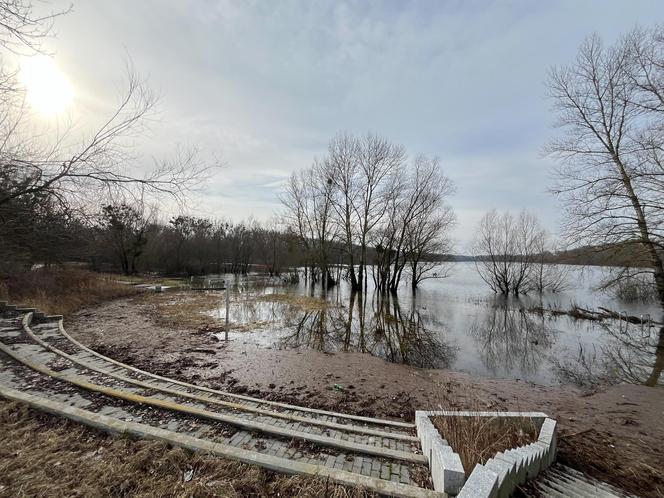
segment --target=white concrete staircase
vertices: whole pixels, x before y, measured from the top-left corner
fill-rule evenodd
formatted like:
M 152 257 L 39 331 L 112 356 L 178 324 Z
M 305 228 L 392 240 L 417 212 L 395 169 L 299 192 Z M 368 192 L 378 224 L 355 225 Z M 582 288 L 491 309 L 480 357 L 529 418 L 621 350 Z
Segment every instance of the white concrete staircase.
M 561 464 L 555 464 L 529 484 L 529 489 L 524 494 L 529 497 L 560 498 L 623 498 L 631 496 L 607 484 L 571 468 Z

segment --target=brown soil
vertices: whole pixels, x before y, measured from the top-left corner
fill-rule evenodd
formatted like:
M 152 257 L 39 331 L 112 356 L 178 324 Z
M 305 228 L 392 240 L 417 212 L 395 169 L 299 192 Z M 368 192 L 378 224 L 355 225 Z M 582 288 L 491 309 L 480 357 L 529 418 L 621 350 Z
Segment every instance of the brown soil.
M 517 381 L 475 378 L 466 374 L 444 370 L 430 370 L 389 363 L 365 354 L 348 352 L 332 354 L 305 349 L 278 349 L 271 345 L 260 345 L 237 338 L 227 343 L 218 341 L 207 329 L 159 325 L 154 318 L 154 304 L 135 298 L 117 300 L 76 314 L 66 321 L 67 330 L 83 342 L 119 360 L 156 373 L 213 387 L 270 399 L 356 414 L 412 420 L 416 409 L 479 409 L 542 411 L 559 420 L 559 461 L 641 496 L 664 497 L 664 426 L 661 422 L 664 411 L 664 398 L 660 389 L 636 385 L 616 385 L 591 394 L 571 387 L 545 387 Z
M 509 449 L 527 445 L 537 440 L 539 430 L 530 418 L 501 418 L 474 416 L 448 416 L 446 417 L 433 417 L 432 422 L 442 436 L 459 455 L 467 477 L 478 463 L 483 464 L 499 452 Z
M 43 496 L 94 497 L 208 497 L 283 496 L 312 497 L 326 496 L 338 498 L 376 496 L 361 489 L 343 487 L 318 478 L 277 474 L 257 467 L 177 448 L 170 448 L 162 443 L 114 437 L 63 419 L 31 410 L 23 405 L 0 400 L 0 497 L 14 498 Z

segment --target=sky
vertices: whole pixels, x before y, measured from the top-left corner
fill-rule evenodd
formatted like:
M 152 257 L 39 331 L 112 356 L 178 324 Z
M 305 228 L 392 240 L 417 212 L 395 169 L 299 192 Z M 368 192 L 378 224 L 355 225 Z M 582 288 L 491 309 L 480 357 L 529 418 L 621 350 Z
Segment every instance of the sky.
M 458 252 L 466 252 L 479 218 L 489 209 L 533 211 L 552 232 L 556 230 L 561 216 L 557 200 L 548 193 L 553 162 L 541 150 L 557 134 L 545 87 L 547 68 L 572 62 L 584 37 L 595 31 L 608 43 L 637 24 L 648 26 L 664 20 L 664 0 L 362 1 L 228 1 L 134 0 L 94 1 L 74 0 L 72 12 L 56 20 L 56 36 L 45 43 L 59 69 L 66 75 L 73 88 L 71 119 L 82 134 L 111 111 L 118 98 L 128 57 L 160 97 L 159 112 L 151 121 L 148 133 L 136 141 L 136 168 L 147 168 L 155 157 L 169 157 L 177 144 L 197 147 L 204 159 L 221 158 L 224 166 L 207 181 L 189 207 L 192 215 L 265 220 L 281 208 L 277 196 L 290 172 L 309 167 L 315 156 L 324 155 L 328 140 L 341 131 L 360 134 L 371 131 L 405 146 L 410 156 L 425 154 L 440 157 L 444 172 L 456 183 L 457 192 L 450 200 L 459 220 L 454 233 Z

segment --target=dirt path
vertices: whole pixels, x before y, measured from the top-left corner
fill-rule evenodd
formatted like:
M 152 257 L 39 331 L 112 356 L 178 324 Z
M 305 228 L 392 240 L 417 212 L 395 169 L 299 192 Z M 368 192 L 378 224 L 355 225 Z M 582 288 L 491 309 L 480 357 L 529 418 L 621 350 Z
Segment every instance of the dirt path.
M 364 415 L 412 419 L 415 409 L 482 409 L 544 411 L 558 420 L 561 437 L 559 458 L 562 462 L 642 496 L 664 496 L 664 398 L 660 389 L 633 385 L 614 386 L 593 394 L 586 394 L 569 387 L 545 387 L 515 381 L 474 378 L 466 374 L 442 370 L 429 370 L 388 363 L 378 358 L 359 353 L 325 353 L 308 349 L 288 350 L 244 340 L 238 335 L 228 343 L 216 340 L 213 320 L 199 319 L 185 321 L 165 320 L 159 300 L 137 297 L 115 301 L 80 312 L 66 320 L 67 330 L 83 342 L 116 359 L 156 373 L 214 387 L 271 399 Z

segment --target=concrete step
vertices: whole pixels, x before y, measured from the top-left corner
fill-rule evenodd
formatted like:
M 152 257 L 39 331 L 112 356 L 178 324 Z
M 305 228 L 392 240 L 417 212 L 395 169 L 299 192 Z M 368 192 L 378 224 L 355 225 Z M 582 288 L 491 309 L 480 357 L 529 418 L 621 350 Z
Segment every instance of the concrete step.
M 64 340 L 68 351 L 76 350 L 76 354 L 65 356 L 69 359 L 95 371 L 116 377 L 128 382 L 133 382 L 145 386 L 148 382 L 150 388 L 170 392 L 178 391 L 183 396 L 204 401 L 225 404 L 235 409 L 243 409 L 264 412 L 269 411 L 277 416 L 328 427 L 353 432 L 363 433 L 378 437 L 387 437 L 398 440 L 418 442 L 413 430 L 408 430 L 408 426 L 394 425 L 389 421 L 360 417 L 352 417 L 337 413 L 311 409 L 240 396 L 200 387 L 157 376 L 111 360 L 95 353 L 72 340 L 66 333 L 60 322 L 53 331 L 55 335 L 48 334 L 46 329 L 32 329 L 29 324 L 29 318 L 27 315 L 24 319 L 24 330 L 36 341 L 59 354 L 64 354 L 57 346 Z M 340 424 L 330 419 L 339 419 Z
M 347 414 L 282 403 L 213 389 L 164 377 L 136 368 L 100 354 L 84 345 L 69 335 L 61 323 L 59 333 L 70 343 L 107 364 L 112 364 L 123 369 L 128 372 L 132 372 L 152 379 L 168 383 L 171 387 L 178 386 L 183 389 L 220 396 L 226 398 L 230 398 L 272 407 L 281 410 L 290 410 L 299 412 L 303 415 L 323 416 L 340 421 L 344 420 L 358 422 L 369 426 L 374 425 L 394 432 L 398 431 L 412 434 L 416 426 L 412 423 Z
M 68 404 L 27 393 L 0 385 L 0 396 L 10 400 L 22 402 L 34 408 L 49 412 L 111 433 L 124 434 L 162 441 L 172 445 L 203 452 L 260 466 L 274 471 L 292 474 L 301 474 L 326 478 L 345 485 L 360 486 L 384 495 L 413 498 L 445 498 L 443 495 L 434 491 L 402 483 L 397 480 L 366 476 L 355 472 L 263 453 L 232 445 L 218 443 L 141 423 L 121 420 L 117 418 L 88 411 Z M 251 436 L 242 434 L 235 437 L 235 442 L 247 444 Z
M 37 384 L 44 399 L 84 409 L 94 405 L 99 414 L 121 422 L 142 423 L 204 441 L 218 443 L 252 451 L 299 465 L 305 463 L 355 475 L 357 482 L 366 481 L 369 488 L 381 492 L 396 483 L 407 486 L 394 495 L 405 496 L 442 496 L 419 486 L 413 476 L 428 476 L 425 457 L 417 452 L 418 442 L 400 439 L 401 434 L 374 436 L 366 430 L 375 431 L 376 423 L 356 427 L 357 422 L 348 423 L 343 414 L 331 416 L 317 412 L 290 411 L 301 418 L 281 417 L 286 409 L 258 410 L 250 408 L 263 406 L 261 400 L 241 401 L 246 404 L 231 408 L 228 404 L 211 404 L 201 391 L 194 397 L 189 386 L 162 381 L 158 390 L 153 384 L 158 380 L 149 376 L 150 382 L 133 379 L 123 380 L 126 368 L 110 361 L 102 364 L 108 371 L 88 368 L 93 361 L 100 365 L 100 357 L 78 348 L 58 332 L 60 323 L 40 323 L 30 327 L 28 313 L 23 318 L 23 324 L 15 319 L 6 322 L 15 326 L 19 342 L 14 335 L 9 343 L 4 343 L 5 336 L 0 336 L 0 349 L 15 368 L 24 369 L 4 387 L 21 389 L 25 383 L 32 394 Z M 3 376 L 10 375 L 12 369 L 0 366 L 0 388 L 4 385 Z M 255 457 L 257 463 L 268 465 L 269 459 Z M 35 375 L 49 380 L 35 383 Z M 388 426 L 388 430 L 403 431 L 407 429 Z M 163 391 L 166 384 L 173 387 L 170 392 Z M 99 396 L 109 401 L 100 404 Z M 57 364 L 57 372 L 49 366 Z M 303 440 L 304 445 L 292 443 Z M 346 421 L 342 425 L 333 420 Z
M 376 456 L 393 460 L 420 463 L 426 463 L 424 455 L 415 452 L 406 445 L 391 444 L 389 440 L 365 435 L 358 437 L 353 434 L 337 430 L 316 431 L 299 423 L 286 423 L 282 420 L 267 414 L 260 420 L 252 414 L 231 409 L 218 408 L 213 411 L 208 406 L 175 396 L 164 397 L 151 395 L 149 388 L 124 383 L 111 378 L 104 378 L 74 364 L 69 365 L 66 373 L 54 371 L 46 365 L 57 360 L 63 365 L 63 358 L 47 350 L 37 348 L 30 344 L 13 344 L 9 346 L 0 343 L 0 350 L 31 369 L 54 379 L 62 380 L 79 388 L 126 401 L 168 410 L 190 417 L 223 422 L 246 430 L 259 432 L 277 437 L 301 439 L 316 445 L 334 448 L 338 451 L 346 451 Z
M 615 496 L 613 493 L 607 491 L 598 485 L 599 483 L 595 484 L 584 478 L 579 478 L 564 472 L 562 472 L 555 468 L 552 468 L 550 473 L 549 478 L 563 485 L 574 488 L 582 495 L 590 498 L 594 497 L 611 498 Z
M 525 488 L 525 496 L 538 496 L 556 498 L 566 497 L 575 498 L 624 498 L 629 495 L 616 488 L 573 469 L 560 464 L 555 464 L 541 474 Z M 530 489 L 536 490 L 534 494 L 529 492 Z

